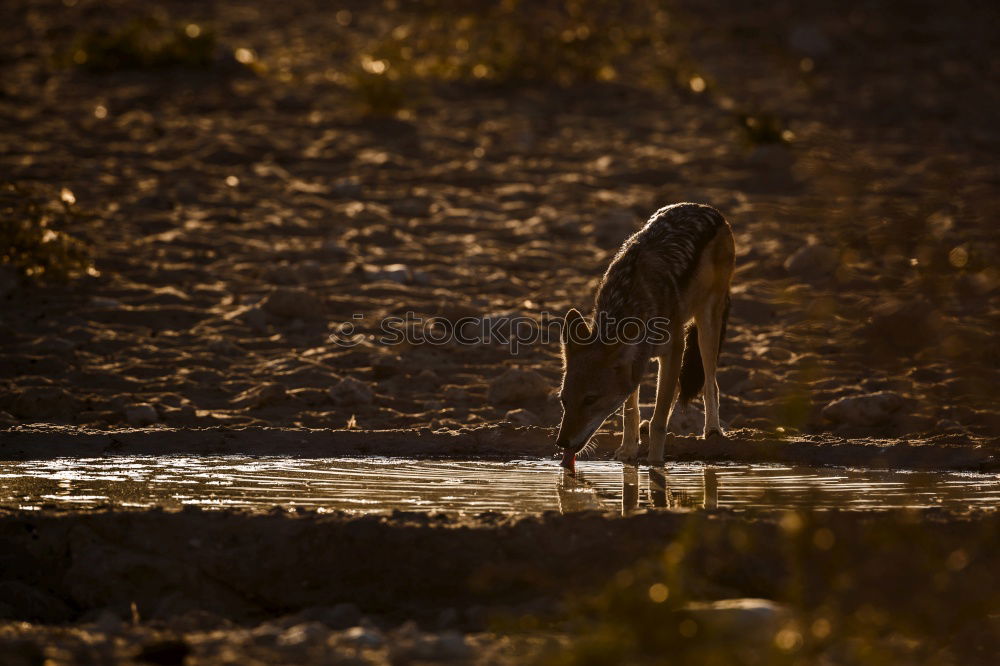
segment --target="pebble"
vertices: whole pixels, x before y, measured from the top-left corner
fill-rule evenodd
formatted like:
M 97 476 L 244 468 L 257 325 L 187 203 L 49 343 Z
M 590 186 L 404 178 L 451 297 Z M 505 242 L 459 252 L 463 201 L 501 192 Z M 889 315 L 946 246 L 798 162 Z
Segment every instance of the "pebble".
M 363 268 L 366 278 L 372 281 L 385 281 L 394 282 L 399 284 L 420 283 L 426 282 L 426 275 L 418 271 L 413 271 L 407 266 L 403 264 L 390 264 L 382 267 L 374 266 L 366 266 Z
M 72 418 L 76 410 L 76 401 L 66 390 L 53 386 L 40 386 L 23 389 L 13 403 L 13 413 L 21 418 L 33 420 L 50 418 L 61 420 L 67 420 Z
M 540 419 L 536 414 L 526 409 L 520 408 L 508 411 L 503 419 L 507 422 L 515 425 L 528 426 L 533 426 L 540 425 Z
M 892 392 L 882 391 L 875 393 L 844 397 L 831 402 L 822 409 L 823 417 L 836 423 L 858 426 L 873 426 L 888 423 L 900 414 L 905 401 L 901 396 Z
M 267 382 L 255 387 L 249 389 L 236 398 L 235 402 L 246 404 L 255 408 L 261 408 L 284 402 L 287 398 L 287 392 L 284 386 L 276 382 Z
M 387 355 L 381 354 L 372 359 L 371 364 L 373 377 L 378 380 L 385 379 L 399 374 L 404 364 L 402 357 L 398 355 Z
M 386 642 L 384 636 L 376 629 L 359 626 L 346 630 L 343 636 L 346 641 L 360 648 L 371 648 L 376 649 L 382 647 Z
M 487 400 L 492 404 L 526 403 L 532 401 L 544 401 L 547 397 L 551 388 L 548 381 L 536 371 L 517 368 L 511 368 L 491 381 L 488 391 Z
M 873 309 L 872 317 L 861 332 L 875 348 L 885 353 L 894 355 L 915 353 L 937 341 L 943 324 L 933 305 L 924 299 L 917 298 L 912 300 L 900 301 L 890 300 L 877 304 Z
M 810 281 L 822 279 L 831 276 L 839 265 L 839 254 L 833 249 L 827 246 L 816 243 L 810 243 L 801 247 L 786 259 L 784 267 L 789 274 L 805 281 Z
M 730 639 L 744 641 L 771 643 L 774 637 L 791 618 L 791 613 L 788 607 L 767 599 L 745 598 L 737 598 L 706 602 L 692 602 L 683 607 L 684 614 L 690 616 L 709 635 L 718 640 Z
M 333 402 L 338 405 L 360 405 L 371 404 L 374 398 L 374 394 L 371 388 L 365 383 L 353 377 L 344 377 L 329 389 L 328 393 Z
M 408 198 L 393 202 L 391 205 L 391 210 L 394 215 L 405 217 L 426 217 L 431 213 L 432 203 L 429 199 L 423 198 Z
M 159 417 L 155 408 L 150 403 L 134 403 L 125 406 L 123 411 L 127 422 L 131 425 L 136 426 L 143 426 L 153 424 L 159 422 Z
M 360 609 L 354 603 L 345 602 L 329 607 L 320 607 L 308 609 L 300 614 L 304 619 L 317 621 L 332 629 L 339 630 L 357 626 L 362 618 Z
M 312 643 L 323 638 L 329 633 L 329 629 L 323 624 L 319 622 L 313 621 L 300 624 L 290 627 L 281 633 L 277 638 L 276 643 L 281 646 L 296 646 L 308 643 Z
M 443 390 L 443 396 L 446 401 L 450 403 L 453 403 L 465 401 L 468 397 L 468 392 L 463 387 L 455 385 L 448 385 Z
M 95 296 L 90 299 L 90 305 L 97 308 L 118 309 L 124 306 L 120 301 L 115 299 L 106 297 Z
M 296 287 L 278 287 L 273 290 L 265 297 L 260 306 L 266 313 L 278 318 L 307 320 L 321 317 L 325 309 L 324 302 L 307 289 Z
M 258 332 L 263 333 L 267 332 L 268 328 L 268 316 L 260 307 L 252 306 L 240 312 L 237 316 L 253 329 Z
M 331 185 L 330 190 L 332 194 L 338 197 L 349 198 L 354 198 L 362 195 L 362 183 L 356 176 L 349 176 L 335 180 Z

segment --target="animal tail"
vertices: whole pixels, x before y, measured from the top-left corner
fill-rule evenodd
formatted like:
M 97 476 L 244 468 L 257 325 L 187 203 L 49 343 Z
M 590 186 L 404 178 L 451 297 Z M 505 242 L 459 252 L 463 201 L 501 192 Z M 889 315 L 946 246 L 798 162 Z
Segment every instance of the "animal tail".
M 679 400 L 681 404 L 686 404 L 702 392 L 705 381 L 704 369 L 701 358 L 696 325 L 692 324 L 687 327 L 685 344 L 679 381 L 680 385 Z M 717 355 L 721 352 L 721 347 L 725 337 L 730 307 L 730 297 L 727 292 L 722 316 L 718 346 Z

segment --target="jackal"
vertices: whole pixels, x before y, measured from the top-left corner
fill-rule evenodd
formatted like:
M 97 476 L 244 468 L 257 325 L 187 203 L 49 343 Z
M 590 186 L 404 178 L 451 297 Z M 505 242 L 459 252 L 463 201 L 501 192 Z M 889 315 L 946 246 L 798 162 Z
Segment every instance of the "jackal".
M 621 406 L 623 410 L 623 439 L 615 458 L 632 461 L 637 455 L 639 442 L 639 385 L 650 358 L 658 358 L 658 378 L 654 411 L 649 423 L 649 463 L 662 463 L 667 428 L 678 383 L 680 403 L 687 403 L 704 389 L 705 421 L 703 436 L 722 432 L 719 421 L 719 400 L 716 367 L 728 317 L 730 283 L 735 263 L 735 244 L 730 226 L 721 213 L 709 205 L 680 202 L 657 210 L 642 229 L 627 239 L 610 264 L 597 291 L 594 315 L 588 321 L 574 308 L 565 315 L 561 334 L 564 365 L 560 396 L 564 411 L 556 444 L 564 450 L 563 464 L 571 468 L 576 455 L 606 419 Z M 635 321 L 643 327 L 643 335 L 636 337 Z M 669 335 L 656 335 L 658 323 Z

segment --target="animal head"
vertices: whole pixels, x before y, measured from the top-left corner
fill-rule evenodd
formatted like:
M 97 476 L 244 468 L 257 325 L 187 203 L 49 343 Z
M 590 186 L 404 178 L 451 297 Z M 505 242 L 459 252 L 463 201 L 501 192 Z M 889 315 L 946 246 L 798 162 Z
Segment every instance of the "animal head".
M 564 373 L 559 396 L 564 409 L 556 444 L 570 454 L 574 454 L 586 446 L 592 436 L 606 419 L 620 407 L 625 399 L 638 385 L 644 363 L 637 346 L 618 342 L 601 333 L 596 325 L 589 322 L 574 308 L 565 315 L 561 336 L 564 365 Z

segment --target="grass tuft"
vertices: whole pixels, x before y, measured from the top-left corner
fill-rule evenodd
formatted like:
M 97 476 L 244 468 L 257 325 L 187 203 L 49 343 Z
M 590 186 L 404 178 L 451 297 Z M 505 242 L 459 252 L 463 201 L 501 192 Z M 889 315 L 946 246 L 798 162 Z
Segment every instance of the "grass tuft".
M 206 68 L 211 65 L 216 44 L 216 33 L 208 27 L 194 23 L 172 23 L 150 16 L 130 20 L 119 26 L 97 30 L 78 35 L 68 54 L 69 61 L 77 67 L 98 72 L 171 68 Z
M 51 197 L 46 206 L 38 193 L 28 191 L 22 187 L 11 183 L 0 183 L 0 263 L 11 266 L 24 277 L 62 282 L 93 271 L 90 251 L 86 244 L 74 237 L 52 227 L 56 223 L 63 223 L 74 216 L 72 194 L 65 190 L 58 205 L 51 205 Z

